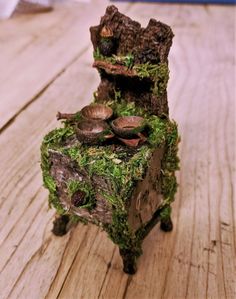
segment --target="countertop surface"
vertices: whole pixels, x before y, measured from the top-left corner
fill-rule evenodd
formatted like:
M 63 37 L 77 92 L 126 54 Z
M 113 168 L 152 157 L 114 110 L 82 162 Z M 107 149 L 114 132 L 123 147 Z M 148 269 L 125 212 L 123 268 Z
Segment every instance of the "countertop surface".
M 138 273 L 132 277 L 122 273 L 122 264 L 117 247 L 96 226 L 80 224 L 63 237 L 54 237 L 51 232 L 55 211 L 48 208 L 47 191 L 43 188 L 40 166 L 40 146 L 43 136 L 50 130 L 60 125 L 56 120 L 56 112 L 76 112 L 91 101 L 99 81 L 98 72 L 91 67 L 93 61 L 89 27 L 98 23 L 109 1 L 95 0 L 88 3 L 65 2 L 57 5 L 52 13 L 33 15 L 16 15 L 11 19 L 0 22 L 0 153 L 1 160 L 0 175 L 0 298 L 40 299 L 45 298 L 87 299 L 100 298 L 108 299 L 119 298 L 142 299 L 157 298 L 236 298 L 235 283 L 235 211 L 236 205 L 233 175 L 235 170 L 235 69 L 234 60 L 235 51 L 234 36 L 235 8 L 231 6 L 123 3 L 115 3 L 121 11 L 145 25 L 153 17 L 170 25 L 176 35 L 170 54 L 170 79 L 168 87 L 170 114 L 178 123 L 181 136 L 180 151 L 181 169 L 177 174 L 179 187 L 173 207 L 174 230 L 170 233 L 163 233 L 157 224 L 143 244 L 143 253 L 138 262 Z

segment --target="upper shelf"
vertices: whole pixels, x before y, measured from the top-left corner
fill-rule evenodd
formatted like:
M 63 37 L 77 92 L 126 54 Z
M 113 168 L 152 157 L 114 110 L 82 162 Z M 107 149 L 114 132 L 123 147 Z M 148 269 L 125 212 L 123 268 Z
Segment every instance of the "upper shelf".
M 129 77 L 137 77 L 139 76 L 137 72 L 133 69 L 130 69 L 123 65 L 108 63 L 110 62 L 100 60 L 96 60 L 93 64 L 93 68 L 94 67 L 105 70 L 106 72 L 106 73 L 114 75 L 123 75 Z
M 142 64 L 135 64 L 130 67 L 128 67 L 125 65 L 121 63 L 113 63 L 109 61 L 101 59 L 95 59 L 94 64 L 93 62 L 93 67 L 104 70 L 107 74 L 115 75 L 119 75 L 127 77 L 137 77 L 141 79 L 148 79 L 154 82 L 157 81 L 167 82 L 168 80 L 169 75 L 169 71 L 167 63 L 152 64 L 148 63 Z

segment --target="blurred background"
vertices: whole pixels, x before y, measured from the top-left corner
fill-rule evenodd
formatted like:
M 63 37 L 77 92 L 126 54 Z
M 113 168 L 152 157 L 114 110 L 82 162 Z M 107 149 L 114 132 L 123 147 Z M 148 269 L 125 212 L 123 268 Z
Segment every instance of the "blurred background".
M 1 299 L 14 298 L 30 299 L 127 298 L 131 299 L 182 298 L 236 298 L 235 251 L 236 244 L 235 229 L 236 202 L 235 197 L 235 142 L 236 138 L 235 121 L 236 117 L 235 106 L 235 5 L 169 3 L 97 0 L 71 1 L 34 1 L 0 0 L 0 119 L 0 294 Z M 120 11 L 146 26 L 152 17 L 170 25 L 175 35 L 169 57 L 170 79 L 168 84 L 169 116 L 177 121 L 181 138 L 179 153 L 182 168 L 177 174 L 179 186 L 173 207 L 174 230 L 166 235 L 156 226 L 144 242 L 143 248 L 144 254 L 139 260 L 137 274 L 131 278 L 123 273 L 118 250 L 102 231 L 94 226 L 79 225 L 63 238 L 54 237 L 51 232 L 55 211 L 48 208 L 48 192 L 43 188 L 40 164 L 40 145 L 45 134 L 61 125 L 56 119 L 57 111 L 73 113 L 90 103 L 100 80 L 99 75 L 92 67 L 93 55 L 89 27 L 97 25 L 107 6 L 115 3 Z
M 3 18 L 7 18 L 11 16 L 14 12 L 15 11 L 20 11 L 24 13 L 35 12 L 41 12 L 50 10 L 56 2 L 58 3 L 68 1 L 66 0 L 6 0 L 0 0 L 0 17 Z M 149 3 L 147 2 L 166 3 L 190 3 L 217 4 L 235 4 L 235 0 L 111 0 L 111 2 L 144 2 Z M 76 2 L 90 2 L 90 0 L 73 0 Z

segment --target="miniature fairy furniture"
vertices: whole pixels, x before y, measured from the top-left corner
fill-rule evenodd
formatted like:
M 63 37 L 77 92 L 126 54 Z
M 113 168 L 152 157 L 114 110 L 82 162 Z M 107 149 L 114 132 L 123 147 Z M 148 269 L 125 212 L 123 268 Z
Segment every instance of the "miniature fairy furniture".
M 115 6 L 109 6 L 99 25 L 90 28 L 92 42 L 94 49 L 94 66 L 99 72 L 101 79 L 100 85 L 94 95 L 94 102 L 75 114 L 68 114 L 58 113 L 58 119 L 64 119 L 64 127 L 54 130 L 45 136 L 41 149 L 42 159 L 41 163 L 43 174 L 44 185 L 49 191 L 49 204 L 56 208 L 58 215 L 54 223 L 53 232 L 57 235 L 62 235 L 66 233 L 73 222 L 93 223 L 105 230 L 112 241 L 119 246 L 125 273 L 134 274 L 136 270 L 136 261 L 142 252 L 141 245 L 143 240 L 159 220 L 163 231 L 168 231 L 172 230 L 171 211 L 170 206 L 177 188 L 175 172 L 178 168 L 177 148 L 179 139 L 176 123 L 169 119 L 168 112 L 167 93 L 166 89 L 169 76 L 168 61 L 168 55 L 172 42 L 173 34 L 170 27 L 151 18 L 146 28 L 142 28 L 140 24 L 121 14 Z

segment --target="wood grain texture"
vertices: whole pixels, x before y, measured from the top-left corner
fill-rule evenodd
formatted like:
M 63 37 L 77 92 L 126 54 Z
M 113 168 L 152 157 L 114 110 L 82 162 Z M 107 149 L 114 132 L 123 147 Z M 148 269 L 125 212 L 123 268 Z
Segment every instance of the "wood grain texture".
M 234 24 L 235 8 L 218 6 L 119 4 L 120 10 L 145 25 L 152 16 L 171 25 L 175 34 L 174 43 L 170 56 L 171 78 L 169 84 L 169 101 L 171 116 L 178 122 L 182 140 L 180 146 L 181 170 L 178 174 L 179 188 L 173 208 L 174 231 L 170 233 L 162 233 L 157 225 L 143 244 L 144 255 L 139 259 L 137 275 L 130 277 L 123 273 L 118 250 L 107 237 L 94 226 L 79 225 L 63 238 L 54 237 L 51 232 L 54 211 L 47 208 L 47 192 L 43 189 L 39 164 L 39 148 L 43 135 L 57 125 L 55 116 L 57 111 L 74 112 L 89 102 L 99 81 L 98 75 L 92 67 L 92 49 L 89 42 L 88 27 L 97 24 L 108 1 L 95 0 L 88 4 L 77 4 L 69 2 L 58 7 L 51 14 L 35 16 L 21 16 L 2 22 L 0 26 L 1 54 L 0 93 L 1 97 L 0 124 L 2 128 L 0 138 L 1 176 L 0 220 L 0 298 L 46 299 L 63 298 L 75 299 L 82 298 L 88 299 L 99 298 L 107 299 L 120 298 L 136 299 L 163 298 L 236 298 L 235 219 L 236 204 L 235 195 L 235 89 Z

